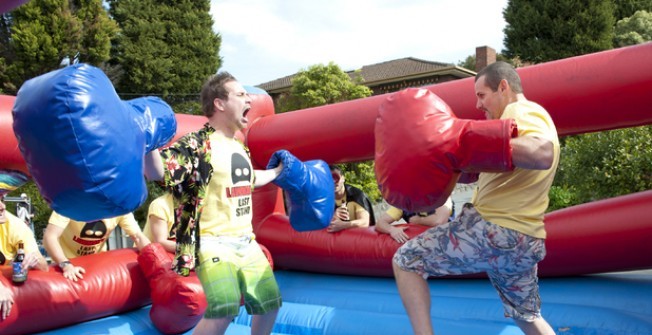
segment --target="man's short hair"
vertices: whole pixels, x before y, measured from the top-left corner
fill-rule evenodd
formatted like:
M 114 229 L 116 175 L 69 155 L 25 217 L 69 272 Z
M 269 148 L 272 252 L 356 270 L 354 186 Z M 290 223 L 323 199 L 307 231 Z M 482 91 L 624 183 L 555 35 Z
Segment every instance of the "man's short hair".
M 478 72 L 475 77 L 476 82 L 480 77 L 485 76 L 485 84 L 494 92 L 497 90 L 501 80 L 505 79 L 509 84 L 512 91 L 516 93 L 523 93 L 520 77 L 514 67 L 508 63 L 501 61 L 497 61 L 487 66 Z
M 229 92 L 226 89 L 224 85 L 229 82 L 233 81 L 237 81 L 237 79 L 229 73 L 224 71 L 225 72 L 220 72 L 209 77 L 203 85 L 200 95 L 200 99 L 202 106 L 202 112 L 206 117 L 210 117 L 215 113 L 213 101 L 217 98 L 227 100 Z

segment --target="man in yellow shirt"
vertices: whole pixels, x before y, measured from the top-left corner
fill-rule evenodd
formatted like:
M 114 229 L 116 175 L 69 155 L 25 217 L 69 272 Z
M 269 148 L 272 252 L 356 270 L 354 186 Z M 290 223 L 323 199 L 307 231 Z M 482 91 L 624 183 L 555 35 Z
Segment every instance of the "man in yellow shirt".
M 99 253 L 106 250 L 106 242 L 109 236 L 118 225 L 132 238 L 139 237 L 146 240 L 132 213 L 112 218 L 89 222 L 84 222 L 76 221 L 61 215 L 53 211 L 50 218 L 43 237 L 44 246 L 48 254 L 56 264 L 60 267 L 63 272 L 64 277 L 74 281 L 82 279 L 85 272 L 84 268 L 80 266 L 75 266 L 69 259 L 80 256 Z
M 481 70 L 475 77 L 476 107 L 484 112 L 488 120 L 513 119 L 517 125 L 518 137 L 509 139 L 510 162 L 515 169 L 504 172 L 492 173 L 480 172 L 477 188 L 471 204 L 465 204 L 464 209 L 452 222 L 430 229 L 405 243 L 393 257 L 393 266 L 398 288 L 416 334 L 434 334 L 430 312 L 430 295 L 426 277 L 475 273 L 486 273 L 501 298 L 505 312 L 526 334 L 554 334 L 553 330 L 541 315 L 537 273 L 537 265 L 545 256 L 545 232 L 543 218 L 549 201 L 548 194 L 559 160 L 559 142 L 555 126 L 550 116 L 543 107 L 525 98 L 518 73 L 512 66 L 504 62 L 496 62 Z
M 32 230 L 28 227 L 26 223 L 12 214 L 6 211 L 6 206 L 3 200 L 6 193 L 15 189 L 24 182 L 16 179 L 12 173 L 4 176 L 4 171 L 1 172 L 3 179 L 0 183 L 0 265 L 10 265 L 17 253 L 19 241 L 23 243 L 23 249 L 25 253 L 25 257 L 22 263 L 23 269 L 31 269 L 35 268 L 44 271 L 48 271 L 48 266 L 47 262 L 40 252 Z M 0 319 L 3 320 L 9 316 L 14 303 L 12 290 L 0 283 Z
M 433 227 L 443 224 L 449 221 L 453 210 L 453 203 L 451 197 L 449 197 L 445 204 L 436 209 L 434 212 L 418 213 L 409 213 L 401 210 L 401 209 L 391 206 L 382 214 L 375 226 L 376 231 L 380 233 L 389 234 L 397 243 L 404 243 L 409 239 L 408 235 L 404 232 L 408 227 L 404 225 L 398 226 L 391 224 L 394 222 L 404 219 L 406 223 L 413 224 L 418 224 Z
M 144 235 L 152 242 L 161 244 L 166 251 L 173 253 L 175 252 L 176 244 L 176 231 L 174 211 L 173 198 L 172 193 L 166 193 L 163 195 L 158 197 L 151 202 L 149 206 L 148 213 L 147 222 L 143 230 Z

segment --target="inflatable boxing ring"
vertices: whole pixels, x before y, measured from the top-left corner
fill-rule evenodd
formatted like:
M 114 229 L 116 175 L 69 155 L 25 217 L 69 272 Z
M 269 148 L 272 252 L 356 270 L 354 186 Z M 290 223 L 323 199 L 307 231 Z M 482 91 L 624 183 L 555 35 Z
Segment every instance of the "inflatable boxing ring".
M 649 215 L 652 190 L 550 212 L 546 217 L 548 255 L 540 264 L 540 282 L 544 316 L 559 334 L 652 334 L 652 242 L 652 220 Z M 406 334 L 411 329 L 391 275 L 391 257 L 398 246 L 389 236 L 376 233 L 373 229 L 352 229 L 332 234 L 323 231 L 297 232 L 291 228 L 284 209 L 281 191 L 276 186 L 268 185 L 255 191 L 254 228 L 259 242 L 271 252 L 284 301 L 273 332 L 278 334 Z M 519 69 L 526 96 L 544 106 L 550 113 L 561 136 L 652 124 L 652 111 L 647 96 L 652 89 L 652 43 L 560 60 Z M 44 331 L 51 334 L 99 333 L 104 334 L 154 334 L 160 332 L 150 323 L 147 283 L 133 268 L 135 252 L 130 249 L 120 257 L 112 257 L 116 272 L 125 274 L 120 280 L 99 268 L 93 280 L 78 286 L 98 285 L 88 290 L 104 290 L 106 281 L 111 284 L 111 292 L 121 292 L 112 300 L 84 301 L 79 287 L 58 286 L 45 279 L 59 273 L 30 273 L 30 284 L 15 289 L 18 312 L 6 322 L 0 322 L 0 333 L 17 334 Z M 253 164 L 262 169 L 275 151 L 285 148 L 302 160 L 323 159 L 330 164 L 372 159 L 374 154 L 374 124 L 379 105 L 388 97 L 384 95 L 276 115 L 269 98 L 261 94 L 254 108 L 257 118 L 242 136 L 250 148 Z M 430 279 L 433 306 L 432 316 L 438 334 L 521 334 L 510 320 L 502 317 L 502 306 L 489 282 L 484 279 L 462 278 Z M 483 115 L 476 110 L 472 77 L 426 87 L 446 101 L 459 118 L 480 119 Z M 0 97 L 1 167 L 26 171 L 11 128 L 12 97 Z M 249 318 L 241 312 L 227 334 L 248 334 Z M 195 117 L 178 116 L 179 135 L 202 125 Z M 73 294 L 55 308 L 47 308 L 62 290 Z M 424 229 L 411 226 L 407 233 L 413 237 Z M 114 251 L 97 257 L 111 257 Z M 2 280 L 9 280 L 4 271 Z

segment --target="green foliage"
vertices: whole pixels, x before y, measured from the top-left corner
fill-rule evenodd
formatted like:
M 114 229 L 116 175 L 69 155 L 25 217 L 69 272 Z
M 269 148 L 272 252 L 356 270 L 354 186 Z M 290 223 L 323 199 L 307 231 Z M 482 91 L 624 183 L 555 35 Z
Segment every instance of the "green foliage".
M 1 24 L 3 30 L 0 34 L 3 45 L 0 49 L 0 57 L 4 58 L 6 66 L 0 76 L 5 91 L 11 94 L 15 94 L 24 81 L 56 69 L 66 56 L 72 60 L 77 54 L 79 60 L 97 66 L 109 59 L 110 41 L 118 32 L 117 26 L 103 9 L 101 0 L 72 1 L 66 0 L 32 0 L 8 14 L 4 15 Z
M 362 79 L 358 76 L 353 79 L 338 66 L 332 62 L 327 65 L 320 64 L 311 66 L 306 70 L 301 70 L 292 80 L 292 87 L 289 94 L 282 97 L 277 104 L 276 109 L 279 113 L 324 105 L 371 96 L 372 92 L 369 88 L 361 84 Z
M 23 193 L 24 193 L 30 198 L 33 210 L 34 216 L 31 220 L 34 224 L 35 235 L 37 240 L 42 239 L 43 231 L 47 225 L 50 216 L 52 212 L 52 210 L 47 202 L 42 197 L 36 185 L 33 181 L 30 181 L 16 190 L 8 194 L 9 196 L 18 197 Z M 15 208 L 8 207 L 13 214 L 16 214 Z
M 458 62 L 457 65 L 458 66 L 474 71 L 475 71 L 476 63 L 476 59 L 475 55 L 468 55 L 465 60 L 461 61 Z
M 613 42 L 614 6 L 611 0 L 510 0 L 503 12 L 507 25 L 504 30 L 505 36 L 504 40 L 505 44 L 504 54 L 509 58 L 519 57 L 522 61 L 538 63 L 611 49 Z
M 614 47 L 620 47 L 644 43 L 652 40 L 652 11 L 648 12 L 649 11 L 639 10 L 630 17 L 625 18 L 617 22 L 614 32 Z
M 217 71 L 222 63 L 218 53 L 222 38 L 212 30 L 213 22 L 210 12 L 210 0 L 159 1 L 155 0 L 109 0 L 110 12 L 123 31 L 115 41 L 114 54 L 114 62 L 121 65 L 124 75 L 116 85 L 118 91 L 122 94 L 129 93 L 133 95 L 159 95 L 166 99 L 169 95 L 184 96 L 195 98 L 206 78 Z
M 358 187 L 364 191 L 373 203 L 381 202 L 382 197 L 375 178 L 374 165 L 374 161 L 367 161 L 365 162 L 346 163 L 337 165 L 342 169 L 346 180 L 346 183 Z
M 649 144 L 652 143 L 652 125 L 643 127 L 631 128 L 579 135 L 567 138 L 566 143 L 562 148 L 560 163 L 550 198 L 557 199 L 553 207 L 560 208 L 583 203 L 652 189 L 652 149 Z
M 614 16 L 616 21 L 619 21 L 623 19 L 631 16 L 635 13 L 640 10 L 644 10 L 648 12 L 652 12 L 652 0 L 613 0 L 614 6 Z

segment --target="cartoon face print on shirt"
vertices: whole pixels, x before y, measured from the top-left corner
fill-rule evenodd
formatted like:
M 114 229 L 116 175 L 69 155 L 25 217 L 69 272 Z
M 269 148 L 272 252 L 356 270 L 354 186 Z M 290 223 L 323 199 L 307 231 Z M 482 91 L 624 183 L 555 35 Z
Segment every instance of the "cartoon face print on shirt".
M 107 234 L 107 225 L 102 221 L 92 221 L 84 224 L 78 235 L 73 236 L 73 241 L 78 244 L 77 250 L 75 251 L 78 256 L 93 254 L 98 252 L 98 247 L 106 240 Z
M 95 221 L 86 223 L 80 232 L 80 238 L 89 238 L 91 239 L 102 238 L 106 235 L 107 229 L 106 224 L 102 221 Z
M 0 253 L 0 265 L 4 265 L 6 261 L 6 257 L 2 252 L 1 250 Z
M 232 164 L 231 165 L 232 170 L 231 175 L 233 185 L 236 185 L 238 182 L 243 181 L 249 182 L 251 172 L 251 168 L 248 162 L 241 154 L 237 153 L 233 153 L 231 157 Z
M 239 153 L 233 153 L 231 156 L 231 177 L 233 186 L 227 196 L 237 198 L 237 207 L 235 213 L 236 217 L 240 217 L 251 213 L 251 205 L 250 201 L 251 197 L 251 182 L 250 184 L 252 169 L 248 160 Z M 245 185 L 237 186 L 239 182 L 244 182 Z

